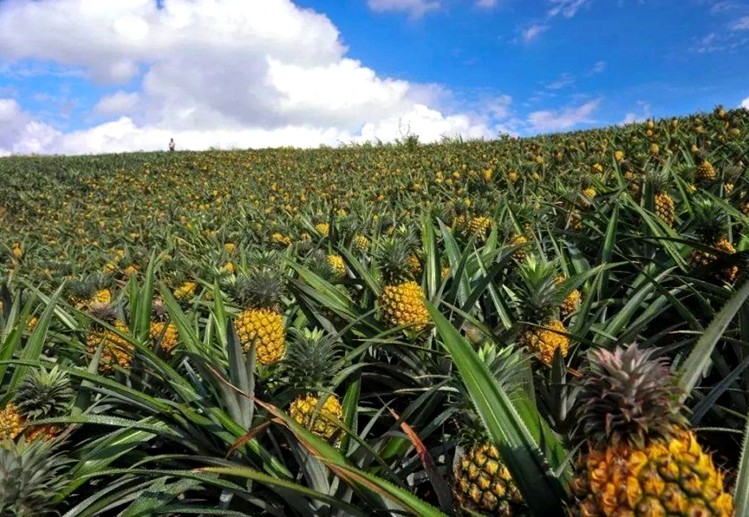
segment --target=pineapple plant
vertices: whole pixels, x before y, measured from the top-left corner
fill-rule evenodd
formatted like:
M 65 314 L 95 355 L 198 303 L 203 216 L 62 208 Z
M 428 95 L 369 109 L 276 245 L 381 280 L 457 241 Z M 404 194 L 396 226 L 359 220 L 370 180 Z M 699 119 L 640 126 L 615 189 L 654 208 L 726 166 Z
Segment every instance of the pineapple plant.
M 710 198 L 696 199 L 694 203 L 695 229 L 699 242 L 704 243 L 723 255 L 732 255 L 737 251 L 724 234 L 726 215 Z M 719 256 L 713 252 L 694 249 L 690 254 L 689 263 L 692 268 L 709 267 L 719 260 Z M 734 283 L 740 271 L 738 265 L 730 265 L 712 273 L 711 277 L 718 281 L 723 281 L 727 283 Z
M 93 356 L 100 346 L 102 350 L 98 367 L 99 373 L 108 374 L 113 372 L 116 365 L 126 369 L 131 365 L 134 347 L 131 342 L 119 334 L 128 334 L 129 329 L 126 323 L 121 319 L 117 317 L 114 307 L 110 304 L 100 304 L 91 309 L 89 313 L 94 320 L 91 324 L 86 341 L 86 346 L 88 354 Z M 115 330 L 108 328 L 112 326 Z
M 279 305 L 283 292 L 284 285 L 281 273 L 277 269 L 266 265 L 252 269 L 248 274 L 238 277 L 234 289 L 235 300 L 243 309 L 235 319 L 235 328 L 241 345 L 247 354 L 254 345 L 257 361 L 264 366 L 269 366 L 282 358 L 286 348 L 286 332 L 284 319 L 279 310 Z
M 306 329 L 291 329 L 292 338 L 283 364 L 290 386 L 296 391 L 302 392 L 290 403 L 289 412 L 295 421 L 326 440 L 331 440 L 339 433 L 343 412 L 340 400 L 330 389 L 330 385 L 341 366 L 338 348 L 337 336 L 324 333 L 321 329 L 310 330 Z
M 558 280 L 558 276 L 553 265 L 547 262 L 543 262 L 530 254 L 520 266 L 518 273 L 518 283 L 515 302 L 519 319 L 516 328 L 519 342 L 545 365 L 550 366 L 557 349 L 563 357 L 567 355 L 569 347 L 569 338 L 565 335 L 566 328 L 560 319 L 560 307 L 570 294 Z
M 156 346 L 168 353 L 172 352 L 178 343 L 179 336 L 177 328 L 175 324 L 169 320 L 169 316 L 164 301 L 159 298 L 155 298 L 152 304 L 152 320 L 149 326 L 149 335 L 152 345 Z
M 675 378 L 664 360 L 653 358 L 650 351 L 642 350 L 635 344 L 625 348 L 618 347 L 612 351 L 602 349 L 591 352 L 589 368 L 583 377 L 581 391 L 578 396 L 579 432 L 584 438 L 586 450 L 578 456 L 575 465 L 576 475 L 572 488 L 575 499 L 572 516 L 650 516 L 655 515 L 690 516 L 733 516 L 733 499 L 724 489 L 722 473 L 714 466 L 711 456 L 702 449 L 688 423 Z
M 455 396 L 454 405 L 459 408 L 457 419 L 459 444 L 453 464 L 452 491 L 458 505 L 465 511 L 486 515 L 494 515 L 508 517 L 521 514 L 525 507 L 520 493 L 500 455 L 498 447 L 492 442 L 475 410 L 462 382 L 456 377 L 452 377 Z M 478 349 L 479 356 L 507 392 L 511 393 L 521 387 L 521 381 L 512 373 L 519 372 L 518 362 L 522 360 L 520 354 L 509 347 L 500 350 L 492 343 L 486 343 Z
M 42 368 L 29 374 L 19 385 L 13 399 L 15 408 L 24 422 L 60 417 L 67 413 L 70 404 L 74 396 L 69 377 L 55 367 L 49 371 Z M 31 427 L 27 427 L 24 434 L 30 440 L 41 438 L 47 440 L 51 439 L 58 435 L 62 430 L 59 426 L 52 424 L 39 424 Z
M 421 331 L 429 324 L 430 320 L 425 304 L 425 295 L 420 285 L 414 280 L 411 267 L 409 263 L 409 252 L 407 244 L 403 240 L 395 239 L 389 239 L 383 244 L 380 256 L 380 267 L 385 284 L 380 294 L 379 301 L 383 317 L 386 323 L 393 327 L 403 326 L 415 331 Z

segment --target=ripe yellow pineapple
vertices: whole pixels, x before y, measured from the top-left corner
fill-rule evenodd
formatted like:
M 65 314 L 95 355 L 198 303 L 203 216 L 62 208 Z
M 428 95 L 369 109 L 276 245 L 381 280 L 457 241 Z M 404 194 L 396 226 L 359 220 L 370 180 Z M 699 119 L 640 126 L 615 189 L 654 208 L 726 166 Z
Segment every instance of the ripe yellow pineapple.
M 487 514 L 508 517 L 513 516 L 513 508 L 522 505 L 522 498 L 507 468 L 502 462 L 497 447 L 490 443 L 481 443 L 473 446 L 464 454 L 455 467 L 454 475 L 455 481 L 453 489 L 456 499 L 461 506 L 470 510 Z
M 737 251 L 723 233 L 726 225 L 726 216 L 721 207 L 717 205 L 709 198 L 695 199 L 694 206 L 694 213 L 696 225 L 696 236 L 699 242 L 704 243 L 724 255 L 732 255 Z M 712 252 L 695 249 L 690 253 L 689 263 L 692 268 L 708 267 L 720 259 L 719 255 Z M 740 268 L 736 265 L 730 265 L 713 272 L 711 276 L 716 280 L 732 283 L 736 280 Z
M 343 410 L 340 402 L 337 396 L 333 394 L 327 396 L 320 406 L 320 397 L 308 393 L 297 398 L 292 402 L 288 413 L 301 425 L 308 428 L 315 434 L 326 439 L 331 439 L 340 429 L 339 425 L 335 425 L 341 422 L 343 415 Z
M 383 277 L 385 283 L 379 298 L 379 302 L 383 317 L 387 324 L 394 327 L 405 326 L 411 330 L 420 331 L 427 327 L 430 320 L 425 304 L 425 295 L 420 285 L 413 279 L 413 275 L 409 261 L 410 254 L 407 246 L 402 240 L 391 239 L 384 243 L 381 255 L 381 265 Z
M 519 268 L 519 280 L 516 292 L 517 299 L 515 303 L 517 308 L 519 322 L 517 326 L 518 342 L 524 346 L 544 364 L 550 365 L 557 350 L 565 357 L 569 349 L 569 339 L 566 328 L 560 319 L 561 307 L 570 293 L 565 291 L 552 264 L 541 261 L 530 254 Z
M 528 256 L 526 251 L 528 240 L 524 235 L 518 234 L 516 232 L 513 236 L 508 246 L 514 247 L 516 246 L 520 247 L 514 252 L 514 258 L 521 262 L 525 260 Z
M 7 439 L 12 440 L 16 438 L 23 430 L 23 419 L 15 405 L 11 402 L 6 405 L 0 412 L 0 442 Z
M 345 263 L 342 257 L 338 255 L 331 254 L 327 256 L 327 262 L 332 270 L 334 277 L 339 278 L 343 278 L 346 274 L 346 268 Z
M 329 224 L 325 223 L 319 223 L 315 225 L 315 229 L 321 236 L 325 237 L 329 236 L 330 228 L 329 229 Z
M 716 172 L 714 167 L 709 161 L 705 160 L 698 165 L 695 175 L 695 180 L 698 182 L 706 182 L 714 180 L 716 176 Z
M 369 249 L 370 244 L 370 240 L 365 236 L 359 234 L 354 236 L 352 240 L 352 245 L 353 249 L 359 253 L 366 253 Z
M 157 345 L 167 353 L 172 352 L 178 343 L 179 336 L 176 325 L 168 320 L 169 318 L 164 302 L 160 299 L 155 299 L 152 306 L 153 318 L 150 324 L 149 331 L 149 337 L 153 345 Z
M 236 301 L 244 308 L 235 321 L 235 326 L 240 343 L 247 354 L 253 345 L 255 346 L 257 360 L 261 365 L 267 366 L 276 362 L 283 356 L 286 346 L 286 333 L 284 320 L 278 308 L 283 289 L 283 280 L 279 272 L 269 267 L 255 268 L 246 276 L 242 276 L 237 279 L 235 294 Z
M 675 206 L 673 198 L 666 192 L 661 191 L 656 194 L 654 200 L 656 213 L 668 226 L 672 226 L 675 218 Z
M 292 388 L 302 393 L 292 401 L 289 410 L 290 415 L 299 423 L 324 439 L 330 439 L 339 434 L 343 412 L 341 404 L 337 396 L 329 390 L 329 384 L 342 367 L 341 355 L 338 351 L 339 342 L 337 336 L 325 333 L 321 330 L 291 329 L 292 336 L 287 354 L 283 362 L 284 370 Z
M 91 325 L 86 341 L 87 352 L 91 355 L 95 354 L 98 348 L 102 345 L 102 350 L 98 367 L 99 373 L 108 374 L 114 371 L 114 366 L 118 365 L 123 368 L 128 368 L 131 364 L 134 347 L 129 341 L 115 332 L 95 321 Z M 94 307 L 90 312 L 91 316 L 113 327 L 121 334 L 127 334 L 129 329 L 125 322 L 117 318 L 114 309 L 111 305 L 104 304 Z
M 722 474 L 714 465 L 710 456 L 703 451 L 683 414 L 683 405 L 679 399 L 679 389 L 672 373 L 664 361 L 652 358 L 650 353 L 633 345 L 625 349 L 618 347 L 613 351 L 597 350 L 591 353 L 590 366 L 584 377 L 579 403 L 580 432 L 585 441 L 586 449 L 575 462 L 576 476 L 571 489 L 576 499 L 571 514 L 579 517 L 649 516 L 708 516 L 731 517 L 735 513 L 732 497 L 724 488 Z
M 182 301 L 188 301 L 194 297 L 197 288 L 197 284 L 192 281 L 185 281 L 178 286 L 174 291 L 174 296 L 177 300 Z
M 569 293 L 560 306 L 560 313 L 561 319 L 565 319 L 571 315 L 576 310 L 580 303 L 581 299 L 581 294 L 578 289 L 574 289 Z M 558 276 L 556 280 L 556 284 L 559 285 L 565 282 L 565 276 Z
M 491 226 L 491 218 L 484 216 L 477 216 L 472 218 L 471 218 L 468 224 L 468 229 L 469 233 L 473 234 L 478 236 L 480 240 L 484 239 Z

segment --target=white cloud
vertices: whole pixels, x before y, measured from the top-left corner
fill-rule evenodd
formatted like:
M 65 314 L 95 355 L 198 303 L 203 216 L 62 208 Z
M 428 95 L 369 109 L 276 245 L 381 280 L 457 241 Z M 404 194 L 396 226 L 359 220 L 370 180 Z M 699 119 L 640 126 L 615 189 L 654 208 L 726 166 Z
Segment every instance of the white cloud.
M 367 0 L 368 6 L 373 10 L 379 12 L 391 11 L 408 13 L 412 18 L 419 18 L 428 12 L 439 8 L 441 4 L 439 0 Z
M 582 123 L 590 123 L 594 121 L 589 117 L 598 107 L 601 99 L 595 99 L 576 107 L 571 107 L 555 111 L 536 111 L 528 115 L 527 120 L 530 128 L 536 131 L 541 132 L 563 131 Z
M 619 122 L 619 125 L 626 125 L 644 121 L 651 117 L 652 113 L 651 114 L 650 104 L 644 101 L 638 101 L 637 103 L 640 111 L 639 113 L 635 112 L 630 112 L 626 113 L 625 117 Z
M 749 97 L 746 97 L 741 103 L 739 107 L 749 110 Z
M 749 30 L 749 16 L 743 16 L 731 24 L 730 28 L 735 31 L 740 30 Z
M 606 66 L 606 62 L 604 61 L 597 61 L 588 73 L 589 76 L 595 75 L 601 73 L 605 70 Z
M 550 17 L 554 17 L 561 15 L 567 18 L 574 17 L 579 10 L 592 1 L 593 0 L 548 0 L 551 5 L 547 13 Z
M 565 88 L 574 84 L 575 80 L 571 73 L 563 73 L 558 79 L 547 84 L 544 86 L 549 90 L 559 90 Z
M 92 111 L 97 114 L 104 115 L 119 115 L 128 113 L 134 110 L 139 102 L 140 96 L 137 92 L 130 92 L 118 91 L 113 94 L 101 98 L 94 107 Z
M 481 115 L 447 112 L 440 106 L 449 93 L 434 85 L 423 85 L 381 76 L 360 62 L 348 58 L 336 27 L 323 15 L 296 6 L 289 0 L 167 0 L 159 10 L 153 0 L 17 0 L 0 3 L 0 59 L 17 68 L 34 59 L 103 83 L 128 84 L 128 92 L 120 90 L 99 100 L 92 113 L 116 118 L 108 123 L 70 133 L 60 133 L 45 125 L 24 130 L 34 119 L 17 105 L 3 108 L 17 111 L 15 126 L 0 125 L 0 147 L 8 152 L 20 152 L 24 137 L 41 151 L 72 153 L 165 148 L 170 137 L 174 137 L 179 148 L 254 147 L 285 145 L 310 146 L 356 140 L 367 134 L 389 141 L 400 137 L 393 122 L 407 119 L 423 141 L 439 138 L 438 132 L 459 131 L 464 137 L 491 136 L 493 129 Z M 410 2 L 428 7 L 437 2 Z
M 528 27 L 522 31 L 522 39 L 525 43 L 529 43 L 533 41 L 549 29 L 549 25 L 537 24 L 533 24 Z

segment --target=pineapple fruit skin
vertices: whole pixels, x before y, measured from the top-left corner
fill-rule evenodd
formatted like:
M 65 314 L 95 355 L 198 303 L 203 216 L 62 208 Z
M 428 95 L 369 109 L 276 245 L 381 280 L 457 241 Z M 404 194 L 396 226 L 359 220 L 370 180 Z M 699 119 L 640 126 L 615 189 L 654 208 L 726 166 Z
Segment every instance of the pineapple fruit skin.
M 250 308 L 241 312 L 236 321 L 236 329 L 238 337 L 246 354 L 254 343 L 256 347 L 256 354 L 258 362 L 265 366 L 275 363 L 285 354 L 285 328 L 283 318 L 277 311 L 269 308 Z
M 108 329 L 102 330 L 94 330 L 89 333 L 86 342 L 87 351 L 90 355 L 94 355 L 99 345 L 103 342 L 104 344 L 99 362 L 99 372 L 103 374 L 108 374 L 114 372 L 114 365 L 116 364 L 123 368 L 128 368 L 132 361 L 133 345 L 125 339 Z M 123 321 L 118 320 L 113 324 L 120 333 L 127 334 L 130 330 Z
M 574 495 L 578 498 L 578 505 L 571 515 L 583 517 L 667 516 L 704 516 L 729 517 L 734 515 L 733 499 L 724 491 L 722 474 L 715 467 L 709 455 L 702 450 L 693 433 L 682 429 L 670 439 L 659 439 L 638 447 L 621 442 L 604 448 L 592 448 L 590 452 L 579 457 L 576 464 L 577 477 L 572 487 Z
M 157 321 L 153 321 L 150 325 L 149 330 L 149 337 L 154 344 L 159 343 L 160 348 L 167 352 L 171 352 L 174 347 L 178 344 L 178 332 L 176 324 Z
M 319 397 L 311 394 L 305 394 L 292 401 L 289 412 L 296 422 L 307 428 L 315 434 L 325 439 L 330 439 L 341 429 L 335 424 L 343 419 L 343 410 L 339 399 L 334 395 L 328 395 L 318 411 Z
M 463 507 L 471 511 L 506 517 L 514 515 L 514 509 L 522 505 L 522 498 L 507 468 L 502 462 L 497 447 L 492 444 L 477 444 L 467 451 L 455 466 L 454 475 L 453 492 L 458 503 Z
M 659 192 L 655 197 L 655 210 L 657 215 L 670 227 L 672 226 L 675 218 L 675 206 L 673 198 L 667 192 Z
M 695 250 L 690 254 L 689 263 L 692 268 L 704 267 L 708 266 L 718 258 L 715 254 L 705 251 Z M 728 283 L 733 283 L 738 276 L 739 270 L 738 266 L 731 266 L 716 273 L 715 280 L 724 281 Z M 734 246 L 725 238 L 721 238 L 712 244 L 712 247 L 727 254 L 732 254 L 736 252 Z
M 398 284 L 391 284 L 384 287 L 380 297 L 380 301 L 385 321 L 392 326 L 405 326 L 418 331 L 422 330 L 429 324 L 429 316 L 424 302 L 425 298 L 422 289 L 416 281 L 406 281 Z
M 8 439 L 11 440 L 15 439 L 23 430 L 23 418 L 13 403 L 8 403 L 0 412 L 0 441 Z
M 342 257 L 338 255 L 327 255 L 327 263 L 331 268 L 336 278 L 343 278 L 346 274 L 346 268 L 345 263 Z
M 537 355 L 542 362 L 547 365 L 551 364 L 556 350 L 559 349 L 563 357 L 566 357 L 569 349 L 569 338 L 553 331 L 566 332 L 567 330 L 562 322 L 558 320 L 554 320 L 545 325 L 548 328 L 532 328 L 524 331 L 520 337 L 520 341 L 528 348 L 531 353 Z

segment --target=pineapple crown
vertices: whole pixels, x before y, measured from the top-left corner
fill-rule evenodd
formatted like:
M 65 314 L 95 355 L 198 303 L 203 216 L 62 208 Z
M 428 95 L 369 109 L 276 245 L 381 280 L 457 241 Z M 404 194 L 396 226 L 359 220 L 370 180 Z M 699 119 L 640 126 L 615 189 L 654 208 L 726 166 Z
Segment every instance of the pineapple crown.
M 716 204 L 709 198 L 703 197 L 697 199 L 693 202 L 693 206 L 695 221 L 695 229 L 699 237 L 711 244 L 717 241 L 723 232 L 726 221 L 726 213 Z
M 412 279 L 412 272 L 410 268 L 409 259 L 410 255 L 412 255 L 409 244 L 406 239 L 403 239 L 394 237 L 384 240 L 381 245 L 380 252 L 378 256 L 382 273 L 386 283 L 393 283 Z
M 478 348 L 477 353 L 480 360 L 486 365 L 492 376 L 505 392 L 512 397 L 525 387 L 526 381 L 523 365 L 530 359 L 518 349 L 510 346 L 500 348 L 494 343 L 486 342 Z M 467 445 L 487 442 L 488 435 L 462 380 L 456 373 L 451 378 L 456 405 L 459 409 L 458 420 L 461 426 L 460 441 Z
M 539 323 L 544 323 L 550 319 L 568 294 L 562 285 L 557 280 L 558 274 L 556 269 L 552 263 L 542 261 L 530 254 L 520 266 L 518 272 L 520 281 L 516 302 L 521 320 Z
M 58 444 L 44 440 L 14 441 L 7 440 L 0 442 L 0 471 L 3 475 L 0 479 L 0 515 L 12 515 L 20 517 L 49 514 L 55 506 L 57 498 L 68 482 L 67 474 L 72 461 L 57 451 Z
M 243 307 L 266 308 L 277 308 L 283 294 L 284 284 L 283 278 L 278 270 L 267 267 L 253 268 L 247 275 L 238 276 L 235 286 L 235 298 Z
M 69 377 L 55 366 L 52 370 L 48 371 L 43 368 L 30 374 L 22 381 L 18 387 L 14 400 L 18 410 L 25 417 L 32 420 L 55 417 L 65 413 L 74 396 Z
M 579 429 L 585 437 L 599 443 L 617 443 L 623 441 L 641 446 L 646 440 L 659 437 L 668 437 L 673 431 L 686 425 L 686 417 L 682 414 L 683 404 L 679 401 L 680 389 L 664 358 L 652 358 L 651 350 L 641 350 L 635 343 L 627 348 L 617 347 L 612 351 L 602 349 L 591 352 L 589 359 L 590 363 L 583 381 L 578 400 L 579 419 L 582 423 Z
M 96 304 L 89 310 L 89 314 L 93 319 L 112 325 L 116 322 L 117 316 L 115 308 L 110 304 Z M 98 321 L 93 322 L 94 327 L 98 327 L 99 325 Z
M 332 334 L 328 334 L 319 329 L 301 329 L 290 328 L 291 339 L 284 360 L 284 368 L 292 386 L 308 390 L 325 388 L 340 370 L 339 336 Z

